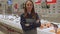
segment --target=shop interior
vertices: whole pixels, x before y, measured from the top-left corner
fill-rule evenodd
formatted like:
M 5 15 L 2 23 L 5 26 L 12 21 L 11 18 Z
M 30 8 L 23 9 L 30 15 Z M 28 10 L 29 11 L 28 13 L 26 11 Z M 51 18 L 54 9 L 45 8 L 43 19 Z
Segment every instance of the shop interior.
M 24 11 L 23 10 L 24 6 L 24 2 L 27 0 L 0 0 L 0 34 L 23 34 L 23 32 L 20 22 L 20 18 L 21 20 L 20 16 Z M 59 8 L 60 10 L 59 6 L 60 6 L 58 1 L 60 0 L 57 0 L 57 2 L 52 4 L 46 4 L 43 0 L 42 2 L 38 4 L 39 3 L 35 4 L 37 3 L 34 3 L 35 9 L 35 10 L 38 14 L 41 20 L 40 19 L 41 23 L 41 27 L 38 27 L 37 30 L 37 34 L 56 34 L 60 34 L 60 13 Z M 54 26 L 55 24 L 57 28 L 58 26 L 57 30 L 57 33 L 55 31 Z M 35 0 L 33 0 L 31 1 L 35 2 Z

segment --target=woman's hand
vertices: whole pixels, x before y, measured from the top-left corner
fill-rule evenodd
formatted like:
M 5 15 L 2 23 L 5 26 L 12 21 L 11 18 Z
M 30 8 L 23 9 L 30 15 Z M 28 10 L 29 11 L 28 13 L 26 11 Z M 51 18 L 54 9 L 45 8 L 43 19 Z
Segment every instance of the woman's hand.
M 36 23 L 39 23 L 39 20 L 37 20 Z
M 31 26 L 29 24 L 25 24 L 25 26 Z

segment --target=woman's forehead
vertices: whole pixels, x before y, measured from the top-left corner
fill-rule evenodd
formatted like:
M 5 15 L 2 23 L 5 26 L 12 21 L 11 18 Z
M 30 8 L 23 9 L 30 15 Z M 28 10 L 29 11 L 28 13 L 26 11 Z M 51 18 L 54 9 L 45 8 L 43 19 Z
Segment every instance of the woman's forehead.
M 32 2 L 31 1 L 27 1 L 26 4 L 32 4 Z

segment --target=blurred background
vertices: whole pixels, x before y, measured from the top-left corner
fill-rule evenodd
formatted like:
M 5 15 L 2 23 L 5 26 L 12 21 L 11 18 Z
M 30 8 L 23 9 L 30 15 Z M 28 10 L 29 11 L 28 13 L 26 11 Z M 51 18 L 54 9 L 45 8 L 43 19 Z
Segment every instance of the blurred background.
M 34 3 L 35 12 L 37 12 L 40 18 L 40 19 L 46 20 L 52 22 L 60 23 L 60 0 L 53 0 L 53 1 L 52 0 L 32 0 Z M 0 19 L 2 18 L 2 19 L 5 19 L 5 20 L 11 20 L 11 21 L 15 21 L 15 19 L 17 19 L 16 22 L 19 22 L 20 20 L 18 20 L 21 14 L 24 12 L 24 4 L 26 0 L 0 0 Z M 0 26 L 2 28 L 0 30 L 3 31 L 4 33 L 6 33 L 7 29 L 4 28 L 5 26 L 3 27 L 3 26 Z M 2 15 L 3 17 L 1 17 Z M 8 27 L 10 27 L 9 25 Z M 14 18 L 12 19 L 12 18 Z M 2 21 L 0 20 L 2 22 Z M 8 18 L 9 17 L 9 18 Z M 13 24 L 12 25 L 13 25 Z M 6 25 L 7 26 L 7 25 Z M 20 26 L 19 26 L 20 27 Z M 9 33 L 9 32 L 8 32 Z M 10 33 L 11 34 L 11 33 Z M 15 34 L 15 33 L 14 34 Z
M 35 10 L 39 15 L 41 19 L 43 19 L 56 22 L 59 23 L 60 21 L 60 0 L 56 0 L 53 2 L 49 3 L 49 1 L 50 1 L 52 0 L 47 0 L 48 1 L 46 4 L 46 0 L 40 0 L 40 1 L 42 1 L 37 3 L 35 2 L 39 0 L 32 0 L 34 2 Z M 15 13 L 19 15 L 24 12 L 23 10 L 24 6 L 24 2 L 27 0 L 0 0 L 0 14 L 7 14 L 7 15 L 11 14 L 11 15 Z

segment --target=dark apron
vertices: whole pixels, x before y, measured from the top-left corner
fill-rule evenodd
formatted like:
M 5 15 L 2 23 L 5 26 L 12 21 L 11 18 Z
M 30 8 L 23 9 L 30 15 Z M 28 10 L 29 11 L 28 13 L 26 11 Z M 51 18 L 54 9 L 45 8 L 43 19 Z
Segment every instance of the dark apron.
M 24 31 L 24 34 L 37 34 L 37 29 L 35 28 L 31 30 Z M 26 23 L 30 24 L 31 26 L 33 22 L 34 23 L 37 21 L 34 19 L 26 19 Z
M 37 34 L 37 29 L 32 29 L 34 30 L 24 31 L 24 34 Z

